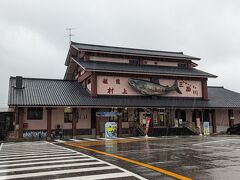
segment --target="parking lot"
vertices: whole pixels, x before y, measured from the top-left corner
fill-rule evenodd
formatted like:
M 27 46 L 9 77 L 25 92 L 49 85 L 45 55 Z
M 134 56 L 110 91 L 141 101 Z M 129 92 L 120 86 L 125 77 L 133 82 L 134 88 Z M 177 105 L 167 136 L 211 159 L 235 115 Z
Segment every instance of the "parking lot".
M 0 147 L 0 179 L 96 179 L 164 179 L 235 179 L 239 179 L 240 175 L 240 136 L 211 136 L 207 137 L 203 136 L 189 136 L 187 137 L 152 137 L 154 138 L 136 137 L 120 138 L 112 140 L 102 138 L 98 139 L 89 139 L 87 138 L 75 140 L 71 139 L 66 141 L 59 140 L 52 143 L 43 141 L 14 143 L 3 143 Z
M 140 175 L 148 179 L 173 179 L 178 178 L 177 175 L 181 175 L 183 180 L 185 178 L 196 179 L 239 179 L 240 175 L 240 136 L 218 136 L 214 137 L 196 136 L 190 137 L 171 137 L 147 138 L 137 141 L 124 142 L 123 140 L 107 141 L 101 143 L 97 142 L 95 143 L 67 142 L 68 146 L 77 150 L 104 160 Z M 150 165 L 154 167 L 159 168 L 162 172 L 149 168 L 145 165 Z M 137 164 L 131 161 L 132 160 L 143 164 Z M 115 157 L 110 155 L 112 154 L 117 156 Z

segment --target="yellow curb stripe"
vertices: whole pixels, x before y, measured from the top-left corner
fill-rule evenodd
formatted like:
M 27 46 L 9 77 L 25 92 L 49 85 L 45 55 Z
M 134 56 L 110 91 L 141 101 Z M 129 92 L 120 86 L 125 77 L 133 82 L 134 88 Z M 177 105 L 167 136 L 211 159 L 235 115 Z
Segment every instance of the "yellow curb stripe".
M 108 145 L 120 144 L 133 142 L 146 141 L 146 139 L 125 139 L 123 140 L 111 140 L 105 141 L 107 140 L 92 142 L 70 142 L 73 144 L 84 146 L 95 146 L 107 144 Z M 158 139 L 148 139 L 149 141 L 156 140 Z
M 145 167 L 152 170 L 162 173 L 169 176 L 173 177 L 177 179 L 184 180 L 192 180 L 192 179 L 185 176 L 180 175 L 166 170 L 161 168 L 157 167 L 147 164 L 137 161 L 133 160 L 127 158 L 112 154 L 97 150 L 82 146 L 78 145 L 74 145 L 70 143 L 66 143 L 64 144 L 69 145 L 75 147 L 76 147 L 93 152 L 115 158 L 128 162 L 144 167 Z

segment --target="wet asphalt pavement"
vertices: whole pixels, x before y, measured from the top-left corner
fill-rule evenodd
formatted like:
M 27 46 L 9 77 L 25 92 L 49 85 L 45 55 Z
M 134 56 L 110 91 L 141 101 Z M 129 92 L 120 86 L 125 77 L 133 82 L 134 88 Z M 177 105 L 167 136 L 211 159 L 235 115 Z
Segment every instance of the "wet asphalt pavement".
M 240 136 L 212 136 L 208 137 L 202 136 L 193 136 L 191 137 L 161 137 L 154 140 L 147 140 L 122 144 L 114 144 L 110 145 L 108 144 L 92 146 L 90 148 L 121 156 L 148 164 L 194 179 L 223 179 L 240 180 Z M 173 178 L 152 170 L 120 160 L 81 149 L 76 149 L 79 151 L 106 161 L 131 171 L 148 179 L 175 179 Z

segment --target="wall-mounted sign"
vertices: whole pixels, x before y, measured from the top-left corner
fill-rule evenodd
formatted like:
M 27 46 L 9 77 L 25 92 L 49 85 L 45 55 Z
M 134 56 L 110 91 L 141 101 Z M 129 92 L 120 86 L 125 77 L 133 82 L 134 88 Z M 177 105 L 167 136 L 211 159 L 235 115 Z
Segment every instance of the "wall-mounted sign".
M 113 122 L 107 122 L 105 125 L 105 138 L 117 138 L 117 123 Z
M 96 117 L 114 117 L 122 115 L 121 113 L 117 112 L 96 112 Z
M 129 78 L 129 80 L 128 82 L 131 87 L 137 91 L 144 95 L 165 95 L 169 93 L 170 92 L 175 91 L 180 94 L 182 94 L 182 93 L 178 87 L 178 84 L 176 80 L 173 85 L 169 87 L 170 86 L 164 86 L 159 83 L 154 83 L 146 80 L 138 79 Z
M 210 132 L 209 126 L 209 122 L 205 122 L 203 123 L 204 135 L 209 135 L 210 134 L 209 130 Z
M 65 109 L 64 107 L 64 113 L 72 113 L 73 111 L 74 110 L 70 107 L 66 107 Z
M 115 76 L 97 76 L 97 94 L 102 95 L 118 95 L 133 96 L 152 95 L 157 95 L 175 97 L 202 97 L 202 81 L 186 80 L 178 79 L 177 81 L 170 79 L 140 78 L 142 77 L 136 78 L 123 77 Z

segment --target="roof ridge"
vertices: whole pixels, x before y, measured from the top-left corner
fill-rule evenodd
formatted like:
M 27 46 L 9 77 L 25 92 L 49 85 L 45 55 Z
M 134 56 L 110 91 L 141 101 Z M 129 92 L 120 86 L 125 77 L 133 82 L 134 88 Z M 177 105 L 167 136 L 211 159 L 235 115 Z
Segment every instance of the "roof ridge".
M 223 88 L 224 90 L 224 86 L 206 86 L 209 88 Z
M 131 50 L 135 50 L 148 51 L 156 52 L 169 53 L 181 54 L 185 55 L 184 54 L 183 52 L 167 51 L 155 50 L 157 49 L 153 50 L 148 49 L 134 48 L 133 47 L 131 48 L 124 47 L 118 46 L 114 46 L 102 45 L 94 44 L 80 43 L 72 41 L 71 40 L 71 44 L 85 45 L 92 46 L 106 47 L 111 48 L 118 48 Z
M 61 79 L 47 78 L 36 78 L 30 77 L 32 78 L 28 77 L 22 77 L 23 79 L 30 80 L 46 80 L 59 81 L 76 81 L 74 80 L 69 80 Z M 16 77 L 10 76 L 10 79 L 16 79 Z

